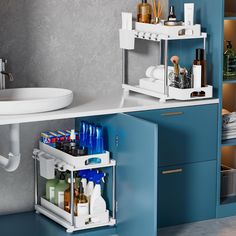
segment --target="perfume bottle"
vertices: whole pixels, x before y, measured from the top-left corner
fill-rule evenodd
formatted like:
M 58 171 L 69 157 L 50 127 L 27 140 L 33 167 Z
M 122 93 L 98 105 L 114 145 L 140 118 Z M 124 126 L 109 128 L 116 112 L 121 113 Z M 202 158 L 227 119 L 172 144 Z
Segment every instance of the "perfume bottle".
M 172 21 L 172 22 L 177 20 L 175 13 L 175 9 L 174 6 L 170 6 L 169 14 L 168 19 L 168 21 Z
M 137 13 L 137 21 L 143 23 L 151 23 L 151 6 L 148 2 L 147 4 L 147 0 L 142 0 L 142 4 L 141 2 L 138 6 Z
M 228 77 L 235 77 L 236 75 L 236 56 L 234 51 L 233 48 L 231 41 L 227 41 L 227 49 L 224 54 L 224 76 L 227 80 Z
M 196 49 L 196 58 L 193 63 L 193 65 L 197 65 L 201 66 L 201 87 L 205 87 L 207 86 L 206 71 L 206 65 L 205 54 L 205 50 L 200 48 L 198 49 Z

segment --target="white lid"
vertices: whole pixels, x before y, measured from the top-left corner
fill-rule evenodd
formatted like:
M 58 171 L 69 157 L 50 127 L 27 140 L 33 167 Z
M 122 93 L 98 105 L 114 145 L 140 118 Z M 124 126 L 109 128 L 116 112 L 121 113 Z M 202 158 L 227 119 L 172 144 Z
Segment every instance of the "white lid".
M 70 136 L 70 140 L 75 140 L 76 138 L 75 134 L 75 130 L 73 129 L 72 128 Z
M 71 178 L 68 178 L 68 183 L 71 183 Z M 73 179 L 73 183 L 75 183 L 75 179 Z

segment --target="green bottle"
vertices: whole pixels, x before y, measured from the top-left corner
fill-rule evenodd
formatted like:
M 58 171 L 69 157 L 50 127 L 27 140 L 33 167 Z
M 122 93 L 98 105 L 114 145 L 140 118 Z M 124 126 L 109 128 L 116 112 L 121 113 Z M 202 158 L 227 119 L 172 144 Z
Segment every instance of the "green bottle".
M 224 54 L 224 77 L 225 79 L 233 77 L 236 77 L 236 56 L 234 51 L 233 48 L 231 41 L 227 41 L 227 49 Z
M 52 203 L 54 204 L 55 202 L 55 188 L 59 181 L 57 180 L 59 179 L 51 179 L 47 181 L 46 184 L 46 199 Z
M 61 172 L 59 179 L 59 181 L 55 188 L 55 204 L 61 208 L 64 209 L 64 194 L 65 190 L 69 187 L 69 185 L 66 181 L 65 175 L 62 173 Z

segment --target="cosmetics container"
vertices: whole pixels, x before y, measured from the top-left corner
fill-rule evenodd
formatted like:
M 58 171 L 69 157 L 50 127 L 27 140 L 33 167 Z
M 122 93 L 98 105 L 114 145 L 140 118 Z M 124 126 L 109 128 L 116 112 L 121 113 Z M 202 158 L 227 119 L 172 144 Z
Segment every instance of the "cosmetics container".
M 194 3 L 185 3 L 184 6 L 184 20 L 185 26 L 193 26 L 194 24 Z
M 205 87 L 207 86 L 206 73 L 206 65 L 205 54 L 205 50 L 200 48 L 198 49 L 196 49 L 196 59 L 194 60 L 193 65 L 200 65 L 201 67 L 201 87 Z
M 139 4 L 137 8 L 137 21 L 143 23 L 151 23 L 151 8 L 152 8 L 150 4 L 147 3 L 147 0 L 142 0 L 142 3 Z
M 176 15 L 175 14 L 175 10 L 174 6 L 170 6 L 169 11 L 168 22 L 173 22 L 177 21 Z
M 202 70 L 202 66 L 200 65 L 193 65 L 193 88 L 201 88 L 201 76 L 202 76 L 201 74 Z

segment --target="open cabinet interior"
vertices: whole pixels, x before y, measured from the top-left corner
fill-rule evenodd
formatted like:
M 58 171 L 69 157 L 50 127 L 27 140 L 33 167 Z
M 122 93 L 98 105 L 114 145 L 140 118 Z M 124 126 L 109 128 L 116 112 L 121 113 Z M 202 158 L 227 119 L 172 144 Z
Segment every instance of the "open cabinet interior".
M 116 172 L 116 206 L 117 214 L 116 212 L 117 223 L 116 228 L 118 235 L 126 236 L 135 235 L 157 235 L 157 181 L 158 153 L 157 146 L 158 128 L 156 124 L 146 121 L 128 115 L 120 114 L 119 115 L 103 116 L 92 118 L 86 118 L 86 120 L 102 125 L 105 130 L 105 148 L 111 151 L 112 159 L 115 159 L 117 163 Z M 78 127 L 80 120 L 76 119 L 76 127 Z
M 35 210 L 46 216 L 64 227 L 69 232 L 80 231 L 80 235 L 87 235 L 88 231 L 92 233 L 97 232 L 97 236 L 116 234 L 124 236 L 137 235 L 144 235 L 157 236 L 157 206 L 158 184 L 157 178 L 158 166 L 158 128 L 157 124 L 127 115 L 123 114 L 116 115 L 100 116 L 83 118 L 83 120 L 103 127 L 104 147 L 106 153 L 90 154 L 87 156 L 74 156 L 55 147 L 40 142 L 39 150 L 56 158 L 58 158 L 57 169 L 61 173 L 68 173 L 70 178 L 73 179 L 74 173 L 78 174 L 83 170 L 94 170 L 98 173 L 105 173 L 105 183 L 101 184 L 102 188 L 101 194 L 106 203 L 106 212 L 98 215 L 93 215 L 91 208 L 89 214 L 81 215 L 76 202 L 76 210 L 71 211 L 70 209 L 75 209 L 74 201 L 76 192 L 73 193 L 74 186 L 69 182 L 68 186 L 69 202 L 67 211 L 66 204 L 60 205 L 59 197 L 55 187 L 55 198 L 53 202 L 45 196 L 45 191 L 40 191 L 36 190 L 36 195 Z M 38 162 L 40 163 L 39 173 L 42 176 L 42 152 L 35 159 L 36 167 Z M 75 130 L 80 130 L 81 121 L 78 117 L 75 122 Z M 103 162 L 103 157 L 109 150 L 110 158 L 108 162 Z M 38 183 L 42 178 L 37 174 L 34 180 Z M 77 164 L 83 159 L 88 157 L 87 161 Z M 89 202 L 89 207 L 92 203 L 92 194 Z M 63 195 L 65 204 L 67 198 Z M 102 160 L 99 162 L 92 162 L 96 160 Z M 63 194 L 67 192 L 63 190 Z M 73 194 L 74 198 L 70 198 Z M 62 160 L 65 162 L 58 162 Z M 94 221 L 95 219 L 100 221 Z
M 231 17 L 236 16 L 236 2 L 233 0 L 225 0 L 225 17 Z
M 236 112 L 236 76 L 225 77 L 225 72 L 226 70 L 224 65 L 224 74 L 222 90 L 222 114 L 229 114 L 222 116 L 222 137 L 221 160 L 221 189 L 220 193 L 221 199 L 221 204 L 227 204 L 236 203 L 236 185 L 235 181 L 236 175 L 236 123 L 234 120 L 234 112 Z M 236 32 L 235 34 L 236 21 L 233 19 L 224 20 L 224 53 L 229 47 L 229 41 L 231 41 L 233 51 L 235 52 L 236 48 Z M 227 0 L 229 1 L 225 1 L 225 16 L 236 16 L 236 6 L 235 1 Z M 233 65 L 234 69 L 236 64 L 235 59 L 232 59 L 228 65 Z M 226 58 L 224 54 L 224 64 L 226 60 Z M 236 74 L 236 71 L 233 72 Z

